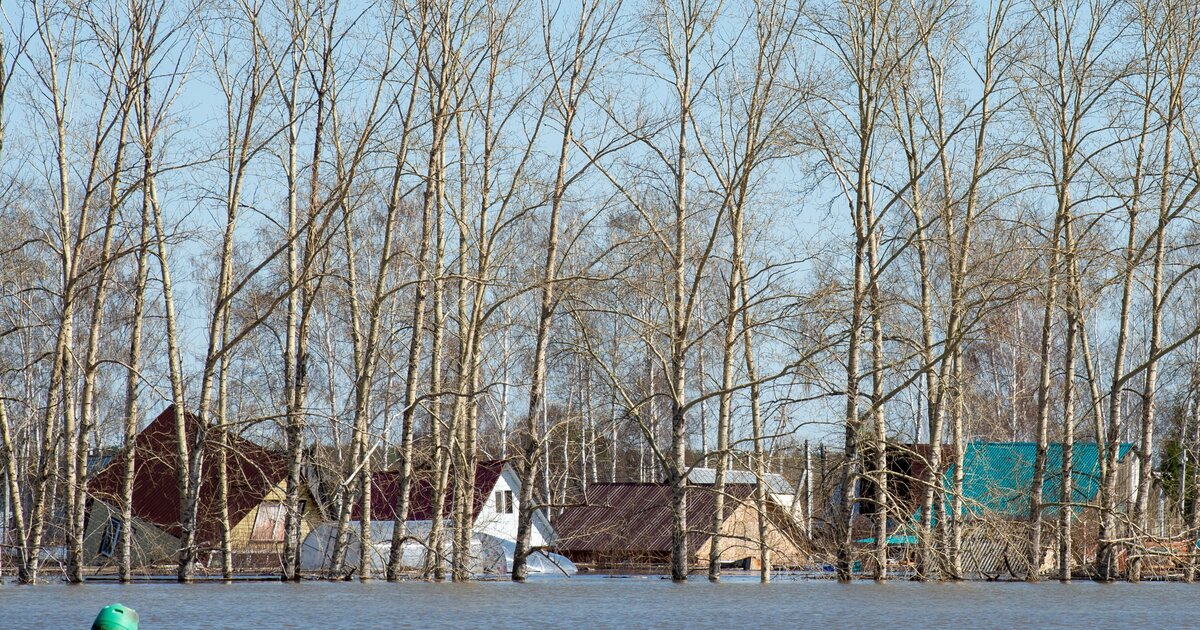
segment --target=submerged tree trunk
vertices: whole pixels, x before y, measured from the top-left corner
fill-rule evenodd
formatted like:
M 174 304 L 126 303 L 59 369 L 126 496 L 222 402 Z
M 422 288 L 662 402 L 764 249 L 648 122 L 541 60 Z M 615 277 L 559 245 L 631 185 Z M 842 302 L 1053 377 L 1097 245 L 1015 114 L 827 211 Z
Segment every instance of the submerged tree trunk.
M 11 519 L 11 530 L 6 522 L 4 531 L 7 536 L 14 529 L 20 544 L 16 545 L 17 559 L 17 577 L 19 583 L 29 583 L 33 581 L 29 572 L 31 568 L 31 560 L 28 556 L 28 549 L 24 544 L 28 531 L 26 526 L 24 505 L 21 499 L 23 495 L 20 480 L 15 446 L 10 421 L 5 403 L 6 397 L 0 394 L 0 445 L 5 464 L 4 473 L 6 484 L 6 495 L 10 504 L 9 511 L 2 516 Z
M 876 232 L 868 238 L 868 267 L 871 279 L 867 293 L 871 322 L 871 363 L 872 387 L 870 408 L 872 420 L 872 478 L 875 494 L 873 498 L 874 560 L 873 579 L 878 582 L 887 579 L 887 528 L 889 508 L 887 456 L 887 429 L 884 411 L 884 347 L 883 306 L 881 302 L 879 236 Z M 866 216 L 869 225 L 876 224 L 876 216 L 872 205 L 868 203 Z
M 397 501 L 385 578 L 390 582 L 399 579 L 403 549 L 407 536 L 407 523 L 413 472 L 415 422 L 419 401 L 417 395 L 420 378 L 419 373 L 423 348 L 426 306 L 428 290 L 429 263 L 428 259 L 432 236 L 433 209 L 432 189 L 427 183 L 422 211 L 420 240 L 416 259 L 417 275 L 414 287 L 411 328 L 405 374 L 404 406 L 402 410 L 400 465 L 398 477 Z M 385 244 L 379 272 L 383 276 L 391 262 L 391 244 L 397 216 L 401 208 L 401 176 L 406 162 L 410 128 L 415 109 L 417 91 L 416 87 L 417 77 L 414 75 L 412 91 L 404 120 L 404 135 L 396 157 L 385 232 Z M 432 154 L 440 153 L 440 145 L 436 142 Z
M 1149 497 L 1154 479 L 1154 453 L 1158 378 L 1165 306 L 1164 299 L 1164 269 L 1166 261 L 1165 233 L 1170 219 L 1170 193 L 1171 126 L 1169 123 L 1164 150 L 1159 220 L 1153 237 L 1154 249 L 1153 268 L 1150 286 L 1150 324 L 1148 354 L 1145 379 L 1142 394 L 1142 411 L 1140 423 L 1138 450 L 1138 483 L 1133 518 L 1138 538 L 1144 537 L 1149 530 Z M 1136 582 L 1141 579 L 1143 568 L 1141 549 L 1132 557 L 1129 572 L 1130 581 Z M 1176 99 L 1172 98 L 1171 113 Z
M 435 249 L 433 267 L 434 272 L 432 306 L 431 354 L 429 375 L 431 396 L 429 407 L 431 438 L 434 448 L 433 467 L 431 528 L 427 545 L 424 575 L 438 581 L 445 580 L 445 559 L 443 537 L 445 512 L 444 508 L 451 462 L 451 450 L 454 437 L 444 425 L 442 409 L 441 392 L 444 386 L 443 368 L 444 340 L 447 316 L 445 310 L 445 279 L 446 239 L 441 201 L 445 196 L 444 163 L 439 156 L 438 174 L 434 182 L 436 195 L 439 202 L 434 209 L 434 237 Z
M 1192 423 L 1192 433 L 1188 436 L 1191 442 L 1190 453 L 1191 469 L 1190 486 L 1186 488 L 1180 488 L 1181 496 L 1188 496 L 1191 501 L 1188 517 L 1188 529 L 1191 537 L 1196 537 L 1200 529 L 1200 465 L 1200 431 L 1200 393 L 1197 389 L 1197 368 L 1193 368 L 1191 388 L 1193 400 L 1189 409 L 1187 419 Z M 1200 558 L 1194 551 L 1187 560 L 1185 572 L 1185 581 L 1190 583 L 1196 581 L 1198 570 L 1200 566 Z
M 721 392 L 718 398 L 718 413 L 716 429 L 716 454 L 715 477 L 712 489 L 714 495 L 714 506 L 711 524 L 711 537 L 709 553 L 708 580 L 715 582 L 719 580 L 723 538 L 721 534 L 725 517 L 726 472 L 730 458 L 730 428 L 733 402 L 734 360 L 737 342 L 737 328 L 741 283 L 741 264 L 739 248 L 740 239 L 736 236 L 726 293 L 726 311 L 723 317 L 723 335 L 721 349 Z
M 744 359 L 750 390 L 751 417 L 753 448 L 753 463 L 756 480 L 754 499 L 757 529 L 757 543 L 759 554 L 759 581 L 765 584 L 771 581 L 772 570 L 771 549 L 768 539 L 769 524 L 768 519 L 768 508 L 767 457 L 761 407 L 762 407 L 758 371 L 754 354 L 753 330 L 747 281 L 748 274 L 744 266 L 744 261 L 739 260 L 739 264 L 742 268 L 740 275 L 740 286 L 743 327 L 742 325 Z
M 151 81 L 142 81 L 142 92 L 136 109 L 138 115 L 139 143 L 143 152 L 142 175 L 142 193 L 153 220 L 155 251 L 158 262 L 165 317 L 169 371 L 175 420 L 173 437 L 176 441 L 176 480 L 180 498 L 179 515 L 182 534 L 177 562 L 177 579 L 181 582 L 190 582 L 193 576 L 196 556 L 195 535 L 197 487 L 193 480 L 198 480 L 202 462 L 203 426 L 195 426 L 195 436 L 189 432 L 182 363 L 182 345 L 179 338 L 179 327 L 162 209 L 157 199 L 156 180 L 156 164 L 153 151 L 158 129 L 158 120 L 151 120 L 155 105 L 151 99 Z M 148 52 L 151 41 L 141 41 L 140 45 Z
M 1054 227 L 1047 245 L 1051 250 L 1047 263 L 1039 364 L 1038 407 L 1036 425 L 1036 450 L 1030 494 L 1029 521 L 1030 527 L 1027 581 L 1039 581 L 1042 561 L 1043 494 L 1046 475 L 1049 432 L 1051 369 L 1050 355 L 1052 350 L 1054 317 L 1057 307 L 1057 287 L 1061 253 L 1060 240 L 1063 226 L 1068 219 L 1066 215 L 1070 206 L 1065 182 L 1059 190 L 1060 199 L 1054 222 Z
M 108 186 L 107 210 L 98 262 L 97 278 L 93 295 L 85 358 L 83 362 L 83 386 L 80 397 L 80 415 L 75 464 L 78 474 L 75 485 L 66 491 L 72 494 L 71 503 L 75 511 L 72 519 L 72 531 L 68 532 L 68 581 L 83 582 L 84 544 L 87 498 L 87 485 L 89 454 L 89 437 L 96 429 L 95 401 L 101 348 L 100 344 L 109 292 L 109 281 L 115 264 L 114 239 L 119 207 L 121 172 L 124 165 L 124 155 L 127 144 L 128 117 L 135 89 L 128 83 L 121 94 L 117 125 L 117 144 Z M 101 142 L 98 138 L 94 149 L 99 152 Z
M 1072 580 L 1072 532 L 1074 509 L 1074 485 L 1073 478 L 1076 386 L 1074 382 L 1076 370 L 1075 361 L 1075 347 L 1077 342 L 1079 322 L 1078 314 L 1079 294 L 1073 252 L 1072 226 L 1069 221 L 1064 230 L 1067 265 L 1071 281 L 1067 291 L 1067 327 L 1064 344 L 1065 348 L 1063 386 L 1063 416 L 1061 454 L 1061 480 L 1059 486 L 1059 548 L 1058 552 L 1059 580 L 1065 583 Z
M 518 468 L 521 486 L 518 508 L 518 526 L 511 575 L 513 581 L 524 582 L 527 574 L 527 558 L 532 549 L 530 542 L 536 508 L 533 504 L 533 488 L 537 480 L 537 460 L 547 436 L 539 434 L 536 420 L 545 404 L 544 397 L 550 329 L 558 304 L 556 293 L 560 266 L 559 253 L 560 222 L 568 183 L 568 167 L 574 142 L 574 125 L 582 93 L 586 91 L 596 62 L 595 51 L 604 46 L 612 18 L 600 1 L 583 2 L 578 15 L 574 45 L 568 58 L 566 68 L 558 69 L 550 33 L 546 35 L 546 56 L 557 73 L 553 78 L 554 84 L 547 98 L 562 117 L 562 133 L 558 150 L 556 170 L 549 201 L 550 212 L 546 228 L 545 254 L 540 276 L 540 294 L 529 395 L 523 434 L 524 445 Z M 552 23 L 551 16 L 545 16 L 547 33 Z

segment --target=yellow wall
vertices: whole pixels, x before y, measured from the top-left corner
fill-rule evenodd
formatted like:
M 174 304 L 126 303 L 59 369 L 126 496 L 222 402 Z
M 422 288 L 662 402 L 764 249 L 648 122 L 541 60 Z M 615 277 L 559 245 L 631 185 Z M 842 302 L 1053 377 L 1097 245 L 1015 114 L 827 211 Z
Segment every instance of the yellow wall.
M 758 515 L 752 500 L 748 500 L 739 505 L 722 525 L 722 536 L 719 546 L 719 556 L 722 562 L 733 562 L 746 558 L 751 558 L 753 567 L 758 567 L 759 546 L 758 541 Z M 768 518 L 767 544 L 771 551 L 772 564 L 778 566 L 798 566 L 804 563 L 805 555 L 794 540 L 779 527 L 775 520 L 784 516 L 781 514 L 775 513 Z M 697 552 L 696 564 L 705 565 L 709 562 L 711 543 L 711 538 L 705 541 Z M 779 512 L 779 508 L 768 504 L 768 511 Z
M 266 542 L 252 542 L 250 539 L 254 523 L 261 506 L 256 506 L 239 522 L 232 527 L 230 532 L 231 546 L 234 551 L 261 552 L 276 550 L 282 551 L 282 543 Z M 300 500 L 305 503 L 305 511 L 301 523 L 300 540 L 302 541 L 312 528 L 321 522 L 322 518 L 306 487 L 302 487 L 300 491 Z M 286 497 L 285 487 L 281 484 L 275 487 L 264 498 L 263 502 L 284 502 Z

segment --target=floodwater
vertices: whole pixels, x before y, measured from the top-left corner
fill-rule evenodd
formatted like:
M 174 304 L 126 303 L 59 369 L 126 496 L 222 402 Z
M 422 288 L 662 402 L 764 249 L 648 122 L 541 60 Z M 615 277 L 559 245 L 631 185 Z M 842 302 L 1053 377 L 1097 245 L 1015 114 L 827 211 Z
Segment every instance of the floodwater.
M 464 584 L 405 582 L 279 584 L 272 582 L 200 583 L 189 585 L 163 583 L 18 586 L 10 583 L 0 586 L 0 628 L 87 628 L 99 608 L 118 601 L 139 611 L 142 630 L 165 628 L 589 628 L 911 628 L 1200 627 L 1200 614 L 1196 606 L 1200 586 L 1175 583 L 1112 584 L 1002 583 L 923 584 L 898 581 L 880 585 L 868 582 L 840 585 L 831 581 L 781 578 L 770 585 L 759 585 L 752 578 L 735 577 L 714 585 L 700 579 L 684 585 L 646 576 L 622 578 L 583 576 L 571 578 L 542 578 L 520 585 L 499 581 Z

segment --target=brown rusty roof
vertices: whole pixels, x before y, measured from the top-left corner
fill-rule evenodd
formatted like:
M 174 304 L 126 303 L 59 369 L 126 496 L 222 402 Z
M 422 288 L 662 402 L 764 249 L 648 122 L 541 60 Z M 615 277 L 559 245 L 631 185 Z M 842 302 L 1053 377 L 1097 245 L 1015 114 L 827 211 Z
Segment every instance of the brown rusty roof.
M 597 483 L 589 485 L 584 497 L 585 505 L 566 508 L 553 524 L 558 537 L 557 549 L 561 552 L 607 552 L 640 553 L 670 552 L 672 538 L 671 489 L 668 485 L 647 483 Z M 710 486 L 689 486 L 686 497 L 686 511 L 689 553 L 695 553 L 710 536 L 716 495 Z M 738 505 L 752 495 L 755 486 L 747 484 L 726 485 L 723 519 L 728 517 Z
M 136 436 L 136 464 L 133 492 L 133 514 L 138 518 L 153 524 L 176 537 L 181 537 L 182 530 L 179 524 L 180 497 L 176 474 L 178 458 L 176 453 L 175 408 L 172 404 Z M 228 505 L 231 525 L 240 522 L 278 484 L 287 476 L 286 459 L 238 436 L 230 435 L 227 463 L 228 477 Z M 219 541 L 220 529 L 216 466 L 213 455 L 219 444 L 216 432 L 209 432 L 206 441 L 206 453 L 202 469 L 197 526 L 197 541 L 201 546 L 215 544 Z M 89 490 L 92 495 L 114 506 L 120 506 L 126 457 L 123 452 L 90 481 Z M 188 434 L 194 435 L 198 420 L 188 413 Z
M 398 471 L 382 471 L 372 474 L 371 508 L 372 520 L 394 520 L 399 488 Z M 409 510 L 407 520 L 431 520 L 433 516 L 433 490 L 430 472 L 417 472 L 409 493 Z M 475 472 L 473 502 L 473 517 L 478 518 L 484 504 L 500 476 L 505 464 L 505 460 L 487 460 L 478 462 Z M 446 517 L 450 515 L 454 497 L 454 485 L 452 477 L 446 492 L 443 513 Z M 361 504 L 355 503 L 352 520 L 361 520 Z

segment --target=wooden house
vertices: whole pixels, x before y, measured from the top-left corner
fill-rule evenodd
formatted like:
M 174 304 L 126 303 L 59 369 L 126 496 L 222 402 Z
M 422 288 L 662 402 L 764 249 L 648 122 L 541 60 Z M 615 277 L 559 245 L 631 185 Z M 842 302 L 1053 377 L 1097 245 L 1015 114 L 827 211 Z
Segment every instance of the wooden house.
M 84 553 L 92 566 L 103 567 L 115 564 L 121 536 L 132 535 L 134 566 L 170 565 L 176 561 L 182 535 L 179 519 L 180 498 L 177 482 L 176 412 L 172 404 L 138 434 L 134 443 L 133 522 L 127 525 L 120 517 L 127 453 L 118 454 L 90 481 L 88 514 L 85 529 Z M 277 570 L 281 565 L 285 520 L 285 482 L 287 467 L 285 458 L 237 435 L 228 435 L 227 457 L 228 509 L 234 565 L 237 570 Z M 209 433 L 206 443 L 206 457 L 202 471 L 196 530 L 199 560 L 210 566 L 218 565 L 221 535 L 216 458 L 219 441 L 214 431 Z M 302 537 L 322 519 L 320 513 L 306 488 L 301 489 Z M 196 419 L 188 414 L 189 434 L 194 435 Z
M 630 567 L 640 565 L 662 565 L 670 561 L 672 538 L 671 488 L 664 483 L 598 483 L 589 485 L 580 505 L 567 507 L 553 523 L 559 540 L 554 549 L 575 562 L 601 567 Z M 721 523 L 720 561 L 723 565 L 759 568 L 758 515 L 754 500 L 755 484 L 726 484 Z M 708 566 L 716 495 L 711 486 L 694 485 L 688 487 L 686 505 L 688 562 L 692 567 Z M 800 543 L 801 538 L 787 508 L 777 503 L 768 495 L 765 507 L 768 525 L 766 543 L 772 551 L 773 563 L 780 567 L 800 566 L 807 560 Z

